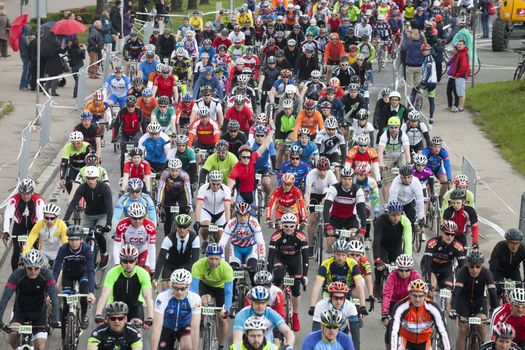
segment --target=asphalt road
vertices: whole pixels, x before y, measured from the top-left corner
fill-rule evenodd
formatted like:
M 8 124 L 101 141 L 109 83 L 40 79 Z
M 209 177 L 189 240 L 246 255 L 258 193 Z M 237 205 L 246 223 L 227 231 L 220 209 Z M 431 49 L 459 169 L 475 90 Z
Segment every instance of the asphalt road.
M 517 62 L 517 55 L 511 52 L 493 53 L 490 49 L 490 44 L 486 39 L 478 41 L 479 53 L 482 64 L 482 70 L 475 79 L 482 82 L 511 79 L 514 68 Z M 380 321 L 379 304 L 375 311 L 365 318 L 363 327 L 361 331 L 361 349 L 382 349 L 384 329 Z M 103 148 L 103 166 L 108 170 L 115 200 L 118 194 L 118 155 L 114 153 L 112 147 Z M 310 288 L 307 288 L 307 292 L 303 294 L 300 313 L 301 331 L 296 334 L 296 348 L 300 348 L 303 339 L 309 333 L 311 326 L 311 317 L 307 314 L 310 296 Z M 490 254 L 491 247 L 502 238 L 490 227 L 482 225 L 481 230 L 484 235 L 481 246 L 486 255 Z M 372 90 L 373 98 L 382 87 L 392 84 L 392 69 L 390 64 L 382 73 L 375 73 L 375 86 Z M 51 186 L 44 195 L 49 200 L 54 195 L 64 212 L 66 206 L 66 196 L 55 191 L 55 187 Z M 453 173 L 458 173 L 460 166 L 459 158 L 462 154 L 462 149 L 452 149 L 451 156 L 453 168 Z M 60 349 L 60 338 L 59 331 L 54 331 L 49 340 L 49 349 Z M 0 270 L 0 281 L 6 281 L 10 273 L 8 260 Z M 495 209 L 480 203 L 480 216 L 490 216 Z M 500 216 L 503 221 L 510 222 L 515 222 L 515 217 L 502 208 Z M 444 82 L 440 86 L 437 100 L 438 104 L 437 110 L 440 111 L 441 103 L 445 101 L 444 94 Z M 85 349 L 88 334 L 95 327 L 91 326 L 88 330 L 82 334 L 80 349 Z M 314 281 L 317 269 L 312 265 L 309 274 L 309 280 Z M 518 39 L 514 39 L 509 47 L 520 47 L 522 42 Z M 159 248 L 163 237 L 163 231 L 161 227 L 157 241 Z M 146 349 L 149 349 L 149 332 L 145 331 Z M 267 242 L 271 233 L 266 227 L 264 233 Z M 8 344 L 0 339 L 1 347 L 7 349 Z M 422 254 L 415 253 L 414 258 L 419 262 Z M 455 329 L 451 330 L 451 339 L 455 339 Z M 519 210 L 514 204 L 510 210 Z M 446 140 L 448 134 L 440 133 Z M 432 126 L 440 130 L 440 124 Z M 93 307 L 90 311 L 92 317 L 94 313 Z M 486 167 L 490 165 L 487 159 Z M 446 130 L 445 125 L 441 129 Z

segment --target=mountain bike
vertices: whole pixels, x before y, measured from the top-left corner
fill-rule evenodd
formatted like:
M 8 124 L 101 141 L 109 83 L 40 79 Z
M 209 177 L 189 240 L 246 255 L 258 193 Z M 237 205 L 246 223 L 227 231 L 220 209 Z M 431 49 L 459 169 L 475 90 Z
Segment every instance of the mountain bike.
M 61 327 L 65 327 L 65 337 L 62 344 L 62 350 L 75 350 L 79 349 L 79 339 L 82 332 L 81 327 L 80 298 L 87 298 L 89 294 L 58 294 L 58 297 L 62 297 L 69 307 L 69 311 L 64 323 Z
M 217 312 L 220 312 L 223 308 L 212 305 L 202 306 L 202 316 L 203 314 L 201 337 L 202 350 L 215 350 L 218 348 L 217 327 Z
M 513 80 L 520 80 L 522 79 L 525 72 L 525 48 L 521 48 L 517 49 L 512 50 L 519 55 L 519 61 L 516 69 L 513 76 Z
M 0 329 L 8 334 L 14 332 L 20 334 L 19 346 L 15 350 L 34 350 L 33 341 L 33 329 L 37 329 L 41 332 L 49 332 L 49 326 L 34 326 L 30 324 L 24 324 L 20 325 L 3 325 Z
M 458 315 L 460 323 L 465 323 L 469 325 L 469 330 L 466 337 L 465 350 L 477 350 L 483 343 L 483 339 L 482 339 L 479 331 L 478 326 L 485 325 L 491 325 L 491 319 L 483 319 L 476 317 L 470 317 L 466 318 Z

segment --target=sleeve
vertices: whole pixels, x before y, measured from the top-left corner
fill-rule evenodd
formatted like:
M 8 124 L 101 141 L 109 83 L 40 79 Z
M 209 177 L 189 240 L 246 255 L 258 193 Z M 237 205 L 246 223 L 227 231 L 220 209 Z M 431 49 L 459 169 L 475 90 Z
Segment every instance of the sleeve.
M 25 242 L 24 248 L 22 252 L 22 254 L 26 254 L 31 249 L 38 238 L 40 233 L 40 231 L 43 227 L 44 223 L 42 219 L 35 224 L 31 230 L 26 243 Z
M 227 282 L 224 284 L 225 302 L 225 307 L 226 311 L 230 311 L 232 303 L 233 295 L 233 277 L 232 280 Z
M 148 266 L 150 267 L 152 271 L 155 271 L 156 255 L 156 234 L 155 229 L 153 226 L 150 231 L 148 233 L 149 237 L 148 248 L 148 258 L 147 256 Z
M 6 208 L 4 214 L 4 227 L 3 232 L 9 232 L 10 228 L 11 220 L 14 215 L 16 209 L 15 204 L 16 206 L 16 202 L 14 198 L 10 198 L 6 206 Z
M 477 212 L 472 208 L 473 207 L 467 206 L 465 207 L 468 212 L 469 216 L 469 220 L 471 225 L 472 238 L 472 242 L 473 244 L 477 244 L 479 239 L 479 226 Z
M 401 183 L 399 176 L 396 176 L 392 182 L 389 190 L 389 194 L 388 201 L 391 201 L 398 200 L 398 198 L 400 187 L 400 181 Z
M 412 184 L 412 188 L 413 188 L 416 205 L 416 215 L 418 219 L 424 219 L 425 215 L 424 206 L 424 202 L 423 189 L 421 184 L 419 180 L 415 177 L 413 177 Z
M 112 222 L 112 229 L 114 233 L 115 231 L 117 226 L 122 217 L 122 216 L 124 209 L 124 199 L 128 197 L 125 195 L 118 199 L 118 200 L 115 206 L 115 209 L 113 213 Z
M 392 302 L 392 296 L 394 291 L 395 281 L 396 276 L 393 275 L 395 274 L 390 274 L 387 278 L 383 288 L 383 293 L 381 305 L 381 315 L 388 315 L 390 310 L 389 311 L 391 300 Z
M 450 181 L 452 180 L 451 171 L 450 161 L 448 151 L 447 151 L 443 149 L 441 150 L 443 154 L 442 156 L 443 162 L 447 177 L 447 180 Z
M 401 215 L 401 223 L 403 227 L 403 235 L 404 253 L 408 255 L 412 256 L 412 226 L 410 221 L 405 215 Z
M 17 286 L 17 275 L 21 272 L 16 272 L 20 270 L 15 270 L 10 276 L 3 290 L 2 296 L 0 300 L 0 320 L 1 320 L 9 301 L 14 293 L 15 293 Z
M 112 196 L 110 187 L 106 183 L 102 183 L 101 185 L 103 190 L 104 200 L 106 212 L 106 225 L 111 225 L 113 213 L 113 211 Z
M 147 207 L 147 218 L 153 222 L 156 228 L 157 224 L 157 218 L 155 205 L 152 199 L 149 195 L 146 195 Z
M 65 252 L 63 248 L 61 247 L 58 251 L 53 267 L 53 276 L 55 280 L 58 280 L 59 275 L 62 269 L 63 260 L 65 255 Z

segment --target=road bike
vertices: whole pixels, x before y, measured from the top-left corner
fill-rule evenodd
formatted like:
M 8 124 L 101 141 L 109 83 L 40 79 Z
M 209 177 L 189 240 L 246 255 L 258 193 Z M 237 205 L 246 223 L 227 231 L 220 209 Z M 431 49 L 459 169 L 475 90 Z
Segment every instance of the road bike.
M 324 230 L 324 221 L 323 214 L 324 206 L 321 204 L 314 204 L 315 215 L 317 215 L 317 225 L 315 234 L 313 238 L 312 246 L 314 259 L 318 263 L 319 267 L 323 261 L 323 252 Z
M 520 80 L 522 79 L 525 72 L 525 48 L 521 48 L 517 49 L 512 50 L 519 55 L 519 61 L 516 69 L 513 76 L 513 80 Z
M 242 264 L 239 268 L 234 268 L 233 274 L 235 282 L 234 296 L 233 297 L 234 301 L 233 308 L 234 314 L 236 314 L 242 310 L 245 306 L 245 297 L 248 293 L 250 289 L 249 282 L 250 280 L 248 270 L 249 272 L 249 268 L 246 264 Z
M 440 235 L 439 234 L 440 224 L 441 219 L 440 216 L 440 206 L 439 199 L 438 195 L 440 186 L 439 182 L 434 182 L 434 193 L 425 198 L 425 202 L 428 206 L 425 217 L 425 227 L 429 229 L 431 232 L 435 232 L 436 236 Z M 430 192 L 430 188 L 428 186 L 426 190 Z
M 449 323 L 447 315 L 448 306 L 448 301 L 452 296 L 452 290 L 445 288 L 439 290 L 437 297 L 437 304 L 439 305 L 442 315 L 443 322 L 448 334 L 450 330 Z M 432 334 L 432 349 L 444 350 L 440 334 L 435 328 Z
M 382 72 L 380 71 L 385 67 L 387 54 L 388 54 L 388 50 L 389 40 L 385 41 L 381 40 L 377 42 L 376 47 L 376 54 L 378 66 L 378 72 Z
M 81 298 L 88 298 L 89 294 L 58 294 L 58 297 L 64 298 L 65 303 L 69 306 L 69 310 L 64 323 L 61 327 L 65 327 L 65 337 L 62 344 L 62 350 L 77 350 L 82 347 L 79 347 L 79 339 L 82 332 L 81 325 L 81 321 L 80 302 Z
M 261 222 L 261 218 L 262 218 L 266 210 L 265 192 L 262 186 L 262 177 L 263 175 L 259 173 L 255 173 L 256 187 L 256 213 L 258 222 Z
M 414 226 L 415 228 L 412 235 L 412 240 L 413 248 L 416 252 L 420 252 L 421 250 L 423 239 L 422 235 L 424 234 L 424 226 L 420 225 L 419 223 L 415 223 Z
M 214 350 L 218 349 L 217 326 L 217 313 L 224 309 L 213 305 L 202 306 L 202 311 L 203 319 L 201 325 L 202 326 L 201 337 L 202 350 Z
M 378 302 L 382 302 L 382 295 L 385 283 L 386 284 L 387 279 L 390 274 L 391 273 L 397 270 L 398 268 L 395 264 L 391 264 L 385 263 L 383 273 L 381 277 L 378 290 L 380 294 L 380 298 L 377 298 Z
M 483 319 L 476 317 L 470 317 L 466 318 L 458 315 L 460 323 L 468 324 L 469 328 L 466 338 L 465 346 L 465 350 L 478 350 L 483 343 L 483 339 L 481 337 L 478 327 L 485 325 L 491 325 L 491 319 Z
M 104 279 L 106 269 L 109 264 L 106 264 L 106 266 L 100 267 L 100 260 L 101 256 L 98 244 L 94 234 L 98 233 L 103 235 L 106 232 L 110 232 L 102 229 L 98 227 L 94 228 L 96 229 L 83 228 L 85 237 L 85 242 L 89 245 L 93 255 L 94 266 L 95 272 L 95 286 L 97 289 L 101 286 Z
M 49 326 L 34 326 L 30 324 L 23 324 L 19 325 L 3 325 L 0 329 L 8 334 L 15 332 L 20 335 L 19 345 L 14 350 L 34 350 L 33 341 L 33 329 L 37 329 L 41 332 L 49 332 Z

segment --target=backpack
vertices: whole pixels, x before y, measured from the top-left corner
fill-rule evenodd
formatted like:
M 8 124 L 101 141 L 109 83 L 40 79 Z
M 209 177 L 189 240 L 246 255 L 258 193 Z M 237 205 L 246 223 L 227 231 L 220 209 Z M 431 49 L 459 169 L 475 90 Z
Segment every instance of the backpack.
M 136 110 L 132 113 L 128 112 L 122 114 L 121 118 L 122 120 L 122 129 L 124 133 L 128 136 L 131 136 L 138 132 L 140 128 L 141 124 L 141 117 Z

